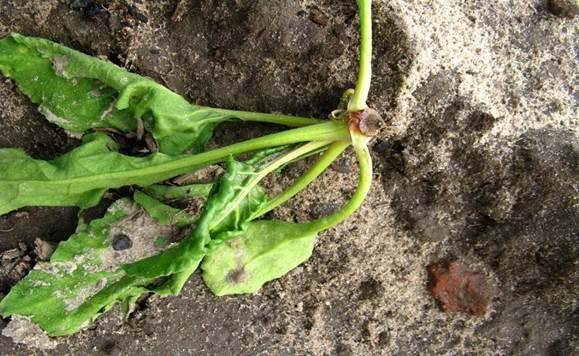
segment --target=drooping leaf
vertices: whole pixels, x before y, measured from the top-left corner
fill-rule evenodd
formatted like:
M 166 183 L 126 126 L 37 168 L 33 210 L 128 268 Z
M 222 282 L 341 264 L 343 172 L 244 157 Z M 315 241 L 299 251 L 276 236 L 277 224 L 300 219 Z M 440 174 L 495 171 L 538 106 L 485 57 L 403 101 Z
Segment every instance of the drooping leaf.
M 210 195 L 192 233 L 178 245 L 161 254 L 123 267 L 127 274 L 147 278 L 155 276 L 171 276 L 167 282 L 156 291 L 164 294 L 171 293 L 178 293 L 189 276 L 197 267 L 210 247 L 214 246 L 232 237 L 243 233 L 247 228 L 251 215 L 263 207 L 267 199 L 266 195 L 259 186 L 250 186 L 251 181 L 256 173 L 254 166 L 228 159 L 227 163 L 226 172 L 221 178 Z
M 113 128 L 126 132 L 135 130 L 137 125 L 136 118 L 142 118 L 146 126 L 158 141 L 160 152 L 173 155 L 189 150 L 200 152 L 211 135 L 215 126 L 224 121 L 232 119 L 232 115 L 216 110 L 189 104 L 184 98 L 152 80 L 129 72 L 109 62 L 92 57 L 45 39 L 26 37 L 13 33 L 0 41 L 0 70 L 5 76 L 13 79 L 21 90 L 35 103 L 40 105 L 39 109 L 52 123 L 74 132 L 85 132 L 92 128 Z
M 234 294 L 255 293 L 267 282 L 281 277 L 305 261 L 311 256 L 317 235 L 308 224 L 296 224 L 279 221 L 260 220 L 250 223 L 245 233 L 218 246 L 206 256 L 201 266 L 203 270 L 203 278 L 206 284 L 214 294 L 218 296 Z
M 260 166 L 257 162 L 250 164 L 236 161 L 230 157 L 226 163 L 226 174 L 220 179 L 218 188 L 207 202 L 205 208 L 208 214 L 200 219 L 199 224 L 206 227 L 207 232 L 211 237 L 212 241 L 227 239 L 230 235 L 236 235 L 245 230 L 253 213 L 259 211 L 265 204 L 267 200 L 267 195 L 259 185 L 251 185 L 254 178 Z M 204 241 L 208 243 L 209 239 Z
M 103 218 L 92 221 L 85 230 L 74 234 L 67 241 L 61 242 L 48 262 L 39 262 L 31 272 L 13 288 L 10 292 L 0 303 L 0 309 L 4 317 L 19 315 L 29 317 L 50 335 L 64 335 L 76 332 L 90 325 L 99 315 L 108 310 L 117 302 L 132 302 L 143 293 L 149 292 L 155 278 L 142 278 L 135 276 L 129 276 L 123 271 L 122 266 L 147 257 L 161 253 L 167 248 L 167 244 L 158 241 L 175 235 L 176 225 L 162 225 L 129 199 L 125 198 L 114 203 L 108 210 Z
M 0 215 L 24 206 L 75 206 L 86 208 L 96 205 L 104 192 L 108 189 L 133 184 L 145 186 L 167 179 L 186 170 L 173 173 L 170 169 L 159 168 L 178 159 L 160 153 L 142 157 L 132 157 L 120 154 L 114 150 L 115 143 L 106 135 L 97 133 L 86 136 L 83 145 L 52 161 L 35 160 L 19 149 L 8 148 L 0 150 Z

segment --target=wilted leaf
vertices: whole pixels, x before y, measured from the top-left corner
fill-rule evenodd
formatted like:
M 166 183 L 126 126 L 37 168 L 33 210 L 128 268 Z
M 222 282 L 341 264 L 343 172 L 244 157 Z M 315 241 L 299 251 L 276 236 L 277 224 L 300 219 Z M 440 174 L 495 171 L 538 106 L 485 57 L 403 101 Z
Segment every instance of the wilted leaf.
M 254 166 L 228 159 L 226 173 L 219 181 L 214 191 L 209 197 L 192 233 L 184 241 L 160 255 L 154 256 L 124 267 L 125 271 L 130 275 L 135 275 L 148 278 L 155 276 L 166 276 L 181 272 L 192 273 L 205 255 L 210 244 L 216 245 L 245 231 L 249 222 L 248 219 L 265 204 L 267 197 L 259 186 L 252 187 L 247 193 L 246 189 L 255 173 Z M 173 287 L 180 289 L 182 285 Z M 183 277 L 182 282 L 187 280 Z

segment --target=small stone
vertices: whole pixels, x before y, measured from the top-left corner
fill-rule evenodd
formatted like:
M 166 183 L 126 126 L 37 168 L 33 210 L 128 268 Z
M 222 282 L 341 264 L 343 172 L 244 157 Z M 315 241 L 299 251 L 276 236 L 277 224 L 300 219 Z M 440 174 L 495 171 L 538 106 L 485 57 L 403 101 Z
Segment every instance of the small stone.
M 117 251 L 126 250 L 131 248 L 133 244 L 132 241 L 129 236 L 123 234 L 119 234 L 114 237 L 112 244 L 113 249 Z
M 0 254 L 0 260 L 5 261 L 11 261 L 16 259 L 22 256 L 23 254 L 23 252 L 19 249 L 9 249 L 11 250 L 4 251 L 1 253 Z
M 579 14 L 579 2 L 576 0 L 549 0 L 548 4 L 548 8 L 551 13 L 557 16 L 571 18 L 573 18 Z
M 440 304 L 441 309 L 446 312 L 450 311 L 461 312 L 481 317 L 486 314 L 492 295 L 491 291 L 484 274 L 480 272 L 468 271 L 464 265 L 458 261 L 449 262 L 437 262 L 426 267 L 430 278 L 430 283 L 429 288 L 431 293 Z
M 36 255 L 38 260 L 44 261 L 49 260 L 54 251 L 56 247 L 56 245 L 50 242 L 37 238 L 34 242 L 35 246 L 34 248 L 34 252 Z
M 186 12 L 187 11 L 188 1 L 186 0 L 179 0 L 174 9 L 171 19 L 174 22 L 180 22 L 183 16 Z

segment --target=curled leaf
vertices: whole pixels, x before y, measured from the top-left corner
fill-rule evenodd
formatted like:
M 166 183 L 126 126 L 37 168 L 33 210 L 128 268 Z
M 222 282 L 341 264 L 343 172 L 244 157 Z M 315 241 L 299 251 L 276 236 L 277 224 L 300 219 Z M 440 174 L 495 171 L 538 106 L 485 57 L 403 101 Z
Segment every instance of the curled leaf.
M 267 196 L 259 186 L 253 186 L 248 190 L 248 186 L 256 172 L 254 166 L 233 160 L 231 157 L 227 162 L 226 173 L 221 178 L 206 202 L 203 212 L 195 224 L 195 228 L 190 235 L 178 245 L 160 255 L 154 256 L 124 267 L 124 269 L 128 274 L 147 278 L 155 276 L 167 276 L 181 272 L 191 272 L 195 269 L 207 252 L 209 245 L 214 246 L 232 237 L 244 232 L 253 213 L 259 210 L 266 202 Z

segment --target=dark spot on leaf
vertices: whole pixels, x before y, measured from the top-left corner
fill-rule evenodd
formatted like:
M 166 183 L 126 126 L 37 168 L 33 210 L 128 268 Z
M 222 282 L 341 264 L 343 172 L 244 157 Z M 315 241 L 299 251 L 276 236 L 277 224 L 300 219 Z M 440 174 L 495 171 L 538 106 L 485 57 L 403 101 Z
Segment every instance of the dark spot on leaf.
M 241 283 L 245 281 L 249 278 L 249 273 L 245 270 L 243 266 L 241 266 L 228 272 L 226 279 L 227 282 L 233 284 Z
M 117 235 L 113 238 L 112 246 L 114 250 L 119 251 L 129 249 L 131 248 L 133 244 L 131 239 L 127 235 L 121 234 Z

